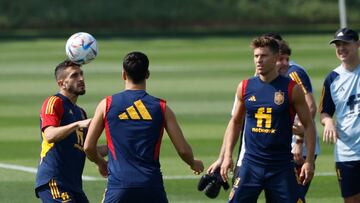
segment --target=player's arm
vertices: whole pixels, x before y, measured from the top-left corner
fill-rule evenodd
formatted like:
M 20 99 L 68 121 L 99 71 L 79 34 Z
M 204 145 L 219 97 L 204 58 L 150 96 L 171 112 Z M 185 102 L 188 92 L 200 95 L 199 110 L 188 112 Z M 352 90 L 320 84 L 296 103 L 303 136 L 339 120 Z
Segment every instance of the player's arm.
M 313 119 L 312 118 L 309 108 L 305 100 L 304 94 L 300 87 L 301 86 L 295 85 L 293 89 L 292 96 L 295 110 L 300 120 L 300 121 L 304 127 L 304 133 L 306 134 L 305 138 L 305 142 L 307 149 L 306 159 L 305 162 L 302 167 L 300 175 L 300 178 L 303 178 L 302 184 L 305 184 L 309 182 L 312 178 L 314 174 L 314 170 L 315 148 L 315 136 L 316 132 Z
M 219 155 L 218 159 L 210 165 L 208 169 L 207 168 L 207 173 L 210 174 L 214 172 L 219 168 L 220 168 L 224 158 L 226 142 L 226 135 L 228 134 L 227 131 L 226 131 L 223 137 L 223 140 Z M 230 127 L 225 128 L 227 129 Z
M 331 82 L 327 77 L 324 82 L 324 84 L 321 96 L 320 103 L 319 112 L 320 110 L 320 121 L 323 126 L 324 126 L 323 137 L 323 141 L 326 143 L 336 143 L 338 136 L 335 123 L 333 119 L 333 117 L 335 110 L 335 106 L 331 96 L 330 90 L 330 86 Z
M 89 126 L 91 119 L 87 119 L 79 121 L 63 126 L 56 127 L 54 126 L 50 126 L 46 127 L 44 131 L 43 131 L 45 135 L 45 139 L 46 139 L 48 143 L 53 143 L 58 142 L 64 139 L 69 136 L 72 132 L 79 128 L 86 128 Z
M 87 136 L 84 143 L 84 150 L 89 160 L 96 163 L 98 167 L 99 171 L 102 176 L 107 177 L 108 173 L 107 168 L 107 162 L 103 157 L 101 153 L 98 149 L 97 144 L 99 138 L 104 128 L 104 117 L 106 106 L 106 99 L 103 99 L 98 105 L 95 112 L 94 116 L 88 130 Z
M 199 174 L 205 169 L 201 160 L 194 159 L 194 156 L 192 150 L 190 146 L 184 137 L 181 129 L 176 119 L 176 117 L 172 110 L 171 111 L 170 107 L 166 106 L 165 115 L 165 128 L 169 137 L 173 144 L 178 154 L 184 162 L 188 164 L 195 174 Z
M 41 111 L 41 118 L 42 132 L 44 133 L 44 137 L 48 143 L 53 143 L 58 142 L 64 139 L 77 129 L 80 128 L 88 127 L 89 123 L 90 123 L 91 119 L 84 120 L 75 122 L 64 126 L 59 126 L 64 112 L 63 103 L 60 97 L 55 96 L 51 96 L 43 103 Z
M 108 155 L 108 150 L 107 145 L 99 145 L 101 146 L 97 146 L 97 149 L 99 153 L 102 157 L 104 157 Z
M 307 73 L 302 69 L 295 69 L 294 71 L 289 74 L 290 78 L 294 81 L 300 86 L 303 91 L 305 95 L 305 100 L 309 108 L 312 118 L 315 118 L 316 113 L 317 109 L 315 99 L 312 93 L 312 87 L 310 79 Z M 302 136 L 304 133 L 304 129 L 301 123 L 302 122 L 298 122 L 298 119 L 295 119 L 293 131 L 294 134 L 298 135 Z M 299 136 L 296 137 L 301 139 L 297 140 L 300 142 L 303 141 Z
M 221 168 L 220 173 L 224 181 L 228 181 L 228 172 L 230 168 L 230 171 L 233 167 L 233 163 L 232 156 L 233 149 L 239 137 L 240 131 L 241 131 L 244 120 L 245 112 L 245 108 L 244 103 L 242 100 L 242 81 L 238 86 L 236 93 L 237 97 L 236 98 L 236 104 L 234 110 L 233 115 L 229 122 L 224 136 L 225 140 L 225 145 L 223 161 L 221 165 Z
M 298 164 L 303 164 L 304 160 L 302 152 L 303 152 L 304 132 L 304 127 L 301 122 L 295 122 L 299 119 L 295 119 L 295 121 L 293 127 L 293 133 L 295 136 L 295 143 L 292 149 L 292 152 L 294 156 L 294 161 Z M 316 109 L 317 109 L 315 100 L 313 94 L 310 92 L 304 92 L 305 94 L 305 99 L 306 103 L 309 108 L 312 119 L 314 119 L 314 118 L 316 114 Z
M 309 108 L 311 115 L 312 118 L 314 119 L 316 115 L 317 109 L 316 102 L 314 97 L 312 93 L 308 92 L 309 93 L 305 94 L 305 100 Z
M 323 139 L 324 142 L 329 144 L 330 143 L 336 143 L 338 137 L 338 133 L 337 132 L 335 123 L 332 117 L 327 113 L 324 112 L 320 114 L 320 120 L 322 125 L 324 126 Z

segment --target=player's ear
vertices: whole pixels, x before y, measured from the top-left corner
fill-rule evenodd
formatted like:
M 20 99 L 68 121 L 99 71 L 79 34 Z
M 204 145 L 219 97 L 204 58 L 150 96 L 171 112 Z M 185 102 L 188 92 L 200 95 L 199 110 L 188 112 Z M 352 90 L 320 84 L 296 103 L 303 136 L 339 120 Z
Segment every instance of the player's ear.
M 60 88 L 62 88 L 64 85 L 64 80 L 60 79 L 61 80 L 57 80 L 57 83 Z
M 127 80 L 127 76 L 125 71 L 124 70 L 123 68 L 122 70 L 122 78 L 123 80 Z
M 149 70 L 147 70 L 146 77 L 144 78 L 148 79 L 150 77 L 150 73 Z

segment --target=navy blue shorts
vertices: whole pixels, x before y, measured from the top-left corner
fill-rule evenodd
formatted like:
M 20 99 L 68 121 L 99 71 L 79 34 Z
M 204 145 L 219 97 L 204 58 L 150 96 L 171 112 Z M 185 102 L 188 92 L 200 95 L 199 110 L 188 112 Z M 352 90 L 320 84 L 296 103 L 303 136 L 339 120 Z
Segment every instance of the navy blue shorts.
M 294 203 L 298 202 L 299 198 L 298 184 L 293 164 L 289 164 L 288 166 L 284 166 L 275 168 L 267 168 L 262 166 L 258 166 L 250 163 L 245 160 L 238 171 L 237 177 L 234 182 L 232 190 L 229 196 L 229 203 L 256 203 L 259 196 L 262 190 L 267 190 L 267 197 L 271 202 Z
M 61 185 L 58 185 L 54 179 L 51 179 L 49 183 L 44 185 L 37 188 L 36 189 L 36 195 L 40 198 L 43 203 L 50 203 L 59 202 L 59 203 L 63 202 L 72 203 L 89 203 L 89 201 L 86 196 L 84 192 L 78 193 L 80 192 L 75 192 Z
M 336 162 L 336 170 L 337 176 L 341 191 L 342 197 L 345 198 L 350 197 L 359 193 L 360 193 L 360 161 L 350 161 L 348 162 Z
M 121 202 L 132 203 L 146 203 L 150 202 L 163 203 L 168 203 L 168 202 L 164 188 L 160 187 L 149 187 L 145 188 L 107 188 L 105 192 L 103 203 L 117 203 Z

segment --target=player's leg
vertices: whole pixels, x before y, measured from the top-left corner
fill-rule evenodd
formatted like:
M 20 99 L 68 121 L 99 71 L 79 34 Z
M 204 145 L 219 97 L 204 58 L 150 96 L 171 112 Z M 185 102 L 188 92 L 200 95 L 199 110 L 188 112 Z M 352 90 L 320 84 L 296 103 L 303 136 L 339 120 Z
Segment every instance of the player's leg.
M 303 199 L 299 195 L 299 191 L 298 182 L 296 176 L 296 172 L 294 168 L 293 164 L 279 168 L 268 168 L 265 176 L 266 178 L 264 187 L 267 194 L 266 198 L 268 203 L 278 202 L 285 203 L 304 203 Z
M 356 203 L 360 202 L 360 161 L 351 161 L 347 162 L 336 162 L 336 170 L 340 188 L 341 189 L 341 193 L 345 203 Z
M 264 171 L 263 168 L 254 166 L 244 161 L 237 173 L 232 189 L 229 196 L 229 203 L 240 203 L 244 202 L 249 203 L 256 203 L 259 195 L 261 192 L 263 188 L 262 182 L 263 178 Z
M 65 202 L 72 203 L 87 203 L 89 202 L 85 194 L 83 193 L 75 193 L 68 188 L 57 183 L 56 180 L 52 179 L 49 183 L 42 186 L 36 189 L 36 193 L 43 203 Z

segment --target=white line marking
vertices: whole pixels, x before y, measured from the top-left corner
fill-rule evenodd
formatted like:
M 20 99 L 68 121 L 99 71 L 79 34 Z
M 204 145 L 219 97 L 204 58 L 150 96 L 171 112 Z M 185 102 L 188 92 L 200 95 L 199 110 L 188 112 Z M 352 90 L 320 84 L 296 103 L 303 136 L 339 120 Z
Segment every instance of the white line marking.
M 0 163 L 0 168 L 8 169 L 26 172 L 33 173 L 35 174 L 37 171 L 37 169 L 32 167 L 28 167 L 19 165 L 9 164 L 4 163 Z M 173 180 L 192 179 L 199 179 L 200 177 L 201 176 L 191 175 L 175 175 L 171 176 L 163 176 L 163 179 L 166 180 Z M 105 180 L 105 178 L 89 176 L 82 176 L 82 179 L 85 181 L 92 181 Z M 316 173 L 315 171 L 315 176 L 334 176 L 337 174 L 334 172 L 322 172 Z
M 15 170 L 26 172 L 32 173 L 36 174 L 37 173 L 37 169 L 36 168 L 23 166 L 10 164 L 2 163 L 0 163 L 0 168 L 10 169 Z M 89 176 L 82 176 L 82 179 L 86 181 L 91 181 L 102 180 L 102 178 L 100 178 Z

